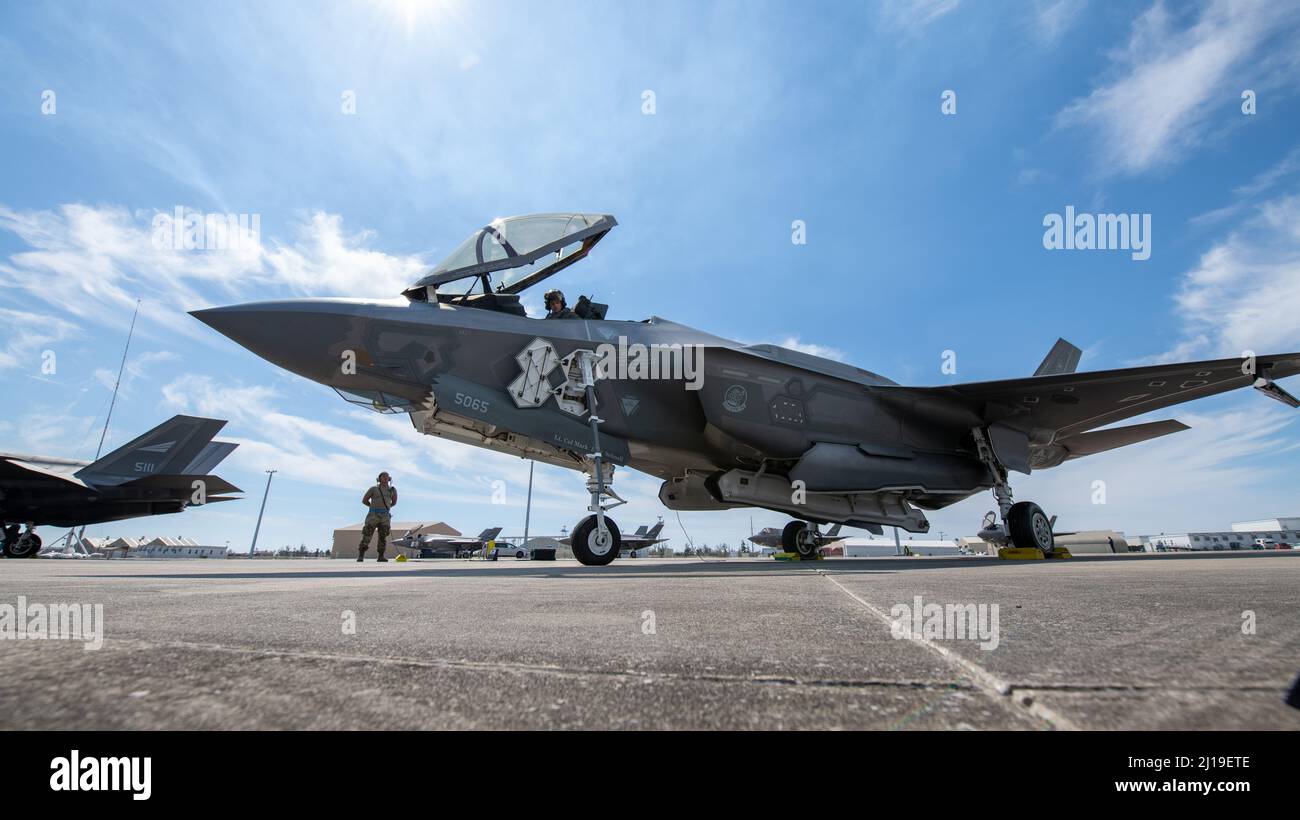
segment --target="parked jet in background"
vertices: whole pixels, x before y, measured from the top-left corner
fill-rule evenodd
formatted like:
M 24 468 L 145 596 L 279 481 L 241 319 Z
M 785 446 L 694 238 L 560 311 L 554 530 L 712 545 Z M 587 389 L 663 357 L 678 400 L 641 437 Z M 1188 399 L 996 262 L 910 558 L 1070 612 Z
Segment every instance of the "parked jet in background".
M 487 528 L 476 537 L 461 537 L 430 534 L 422 534 L 423 525 L 413 529 L 401 538 L 391 541 L 392 545 L 408 551 L 416 558 L 436 558 L 469 557 L 482 550 L 487 543 L 492 541 L 501 533 L 502 527 Z
M 668 540 L 667 538 L 658 537 L 664 526 L 663 520 L 650 527 L 642 524 L 635 533 L 621 536 L 620 551 L 634 552 Z M 563 544 L 571 547 L 571 536 L 567 536 L 558 540 Z
M 94 462 L 0 452 L 0 517 L 4 530 L 3 553 L 8 558 L 33 557 L 41 548 L 41 538 L 32 530 L 37 526 L 73 527 L 145 516 L 174 513 L 191 506 L 234 499 L 227 494 L 243 491 L 209 472 L 236 448 L 236 443 L 212 441 L 226 421 L 178 415 Z
M 783 531 L 783 547 L 807 557 L 816 555 L 819 524 L 929 531 L 925 511 L 940 509 L 992 488 L 998 509 L 979 536 L 988 542 L 1052 552 L 1054 520 L 1032 501 L 1013 502 L 1009 471 L 1025 473 L 1184 430 L 1186 426 L 1170 418 L 1115 428 L 1116 422 L 1248 386 L 1294 408 L 1300 403 L 1276 382 L 1300 372 L 1300 352 L 1077 373 L 1078 348 L 1059 341 L 1033 376 L 975 383 L 909 387 L 855 366 L 768 344 L 744 345 L 655 316 L 640 321 L 606 320 L 607 307 L 582 296 L 557 322 L 528 317 L 518 294 L 583 258 L 617 223 L 609 214 L 535 214 L 496 220 L 473 234 L 398 300 L 306 299 L 265 302 L 195 311 L 194 316 L 261 356 L 379 412 L 407 412 L 418 431 L 587 473 L 588 513 L 573 529 L 572 551 L 583 564 L 607 565 L 620 554 L 620 530 L 606 513 L 623 500 L 611 491 L 615 466 L 627 466 L 661 479 L 659 498 L 669 509 L 701 511 L 760 506 L 799 519 Z M 1014 346 L 1017 312 L 1050 308 L 1035 295 L 1004 294 L 999 312 L 986 317 Z

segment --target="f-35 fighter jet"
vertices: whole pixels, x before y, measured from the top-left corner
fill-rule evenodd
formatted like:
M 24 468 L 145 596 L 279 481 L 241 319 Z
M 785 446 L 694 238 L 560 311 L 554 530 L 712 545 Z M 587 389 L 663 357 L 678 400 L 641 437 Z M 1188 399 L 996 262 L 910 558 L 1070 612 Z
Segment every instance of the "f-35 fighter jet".
M 1276 380 L 1300 373 L 1300 353 L 1075 373 L 1079 349 L 1060 340 L 1031 377 L 933 387 L 906 386 L 864 369 L 771 345 L 743 345 L 655 316 L 639 321 L 606 319 L 607 306 L 583 297 L 570 309 L 559 294 L 553 321 L 527 317 L 518 294 L 582 259 L 617 223 L 610 214 L 533 214 L 497 220 L 475 232 L 439 265 L 393 300 L 305 299 L 254 303 L 196 311 L 193 315 L 260 356 L 377 411 L 407 413 L 418 431 L 585 472 L 591 504 L 571 535 L 575 556 L 585 564 L 609 564 L 620 552 L 620 533 L 608 511 L 622 501 L 612 489 L 614 467 L 625 466 L 662 478 L 659 499 L 672 510 L 703 510 L 757 507 L 788 513 L 797 520 L 783 531 L 783 547 L 811 558 L 821 541 L 817 525 L 835 523 L 879 532 L 883 525 L 928 532 L 926 514 L 991 488 L 999 508 L 981 536 L 995 543 L 1054 550 L 1053 521 L 1034 502 L 1013 500 L 1009 472 L 1024 473 L 1187 429 L 1173 419 L 1112 428 L 1107 425 L 1169 406 L 1248 386 L 1293 407 L 1300 405 Z
M 41 549 L 41 539 L 32 531 L 36 525 L 71 527 L 146 516 L 179 512 L 188 506 L 231 500 L 229 494 L 243 491 L 209 472 L 237 447 L 237 443 L 212 441 L 226 422 L 222 420 L 177 415 L 94 462 L 0 452 L 0 514 L 4 527 L 4 555 L 15 558 L 32 557 Z

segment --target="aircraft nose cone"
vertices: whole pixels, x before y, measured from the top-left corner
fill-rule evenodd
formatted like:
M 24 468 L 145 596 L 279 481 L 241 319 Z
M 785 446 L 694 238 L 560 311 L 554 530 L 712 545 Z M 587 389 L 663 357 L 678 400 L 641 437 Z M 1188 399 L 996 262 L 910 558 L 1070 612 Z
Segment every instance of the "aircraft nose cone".
M 366 322 L 371 317 L 366 305 L 322 300 L 290 300 L 278 302 L 260 302 L 191 311 L 191 315 L 261 357 L 285 369 L 318 382 L 330 384 L 337 379 L 345 350 L 360 350 Z

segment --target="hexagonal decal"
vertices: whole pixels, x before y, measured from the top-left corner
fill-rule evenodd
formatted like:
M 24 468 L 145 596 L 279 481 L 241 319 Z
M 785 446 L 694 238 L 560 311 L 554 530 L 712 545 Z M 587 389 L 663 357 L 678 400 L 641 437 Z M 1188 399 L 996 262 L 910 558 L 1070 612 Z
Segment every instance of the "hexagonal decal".
M 551 386 L 547 377 L 561 363 L 552 345 L 544 339 L 536 338 L 517 355 L 516 360 L 523 372 L 508 385 L 508 390 L 516 405 L 522 408 L 541 406 L 551 394 Z

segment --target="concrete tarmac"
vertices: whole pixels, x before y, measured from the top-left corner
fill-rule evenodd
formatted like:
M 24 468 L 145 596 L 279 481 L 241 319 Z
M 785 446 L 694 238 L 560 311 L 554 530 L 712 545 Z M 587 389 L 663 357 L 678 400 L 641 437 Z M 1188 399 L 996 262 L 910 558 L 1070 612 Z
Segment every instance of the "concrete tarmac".
M 621 559 L 605 569 L 560 562 L 442 560 L 379 564 L 324 560 L 0 560 L 0 609 L 25 604 L 103 604 L 103 648 L 87 651 L 77 641 L 0 639 L 0 728 L 7 729 L 1095 729 L 1300 729 L 1300 712 L 1282 702 L 1300 670 L 1300 553 L 1253 552 L 1082 557 L 1059 561 L 1010 562 L 987 558 L 832 559 L 799 564 L 760 559 Z M 919 596 L 927 604 L 997 605 L 997 645 L 947 631 L 895 638 L 892 618 Z

